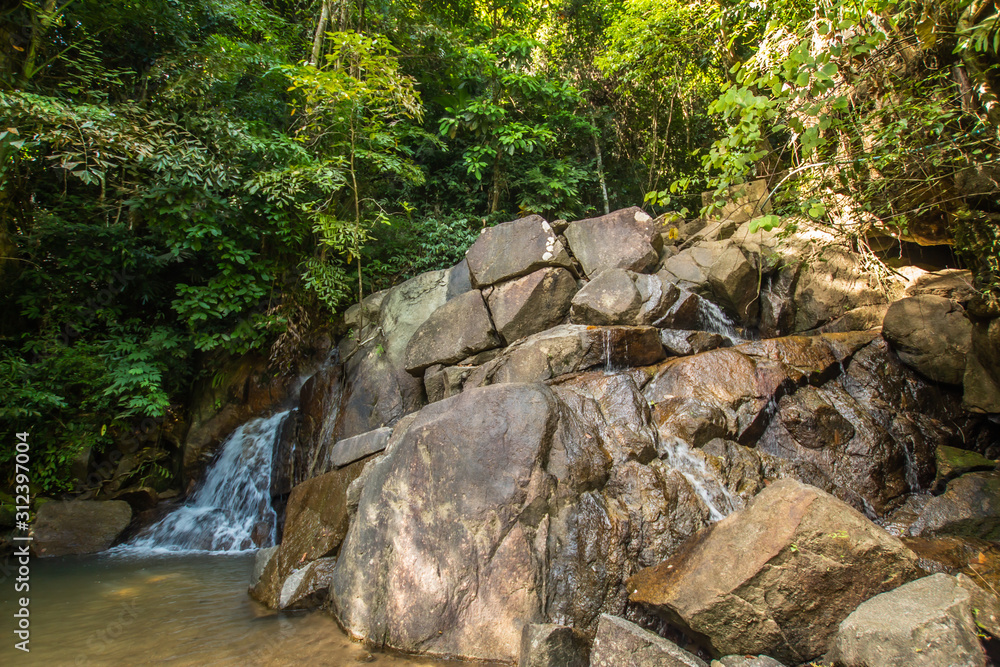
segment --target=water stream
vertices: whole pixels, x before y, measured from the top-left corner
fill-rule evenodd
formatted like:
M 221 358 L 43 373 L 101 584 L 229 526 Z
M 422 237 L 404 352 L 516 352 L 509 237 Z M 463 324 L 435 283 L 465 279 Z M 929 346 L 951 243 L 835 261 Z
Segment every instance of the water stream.
M 266 418 L 252 419 L 239 428 L 221 445 L 219 455 L 209 468 L 202 484 L 181 507 L 145 530 L 128 544 L 118 548 L 117 552 L 181 552 L 190 551 L 239 552 L 274 544 L 277 515 L 271 506 L 270 489 L 274 445 L 289 410 Z
M 737 330 L 734 322 L 717 304 L 702 297 L 698 302 L 698 311 L 703 330 L 721 335 L 727 338 L 734 344 L 743 343 L 744 339 Z
M 728 488 L 715 470 L 710 468 L 703 458 L 699 457 L 686 442 L 676 437 L 666 439 L 667 451 L 665 462 L 682 474 L 709 510 L 711 521 L 718 521 L 744 505 Z

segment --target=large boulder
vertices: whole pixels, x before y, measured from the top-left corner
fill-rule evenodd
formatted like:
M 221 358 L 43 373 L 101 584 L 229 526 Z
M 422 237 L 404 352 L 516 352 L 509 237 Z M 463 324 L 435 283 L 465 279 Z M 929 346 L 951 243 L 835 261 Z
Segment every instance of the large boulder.
M 956 301 L 964 305 L 977 296 L 978 292 L 975 287 L 971 271 L 964 269 L 943 269 L 935 272 L 928 272 L 917 275 L 905 290 L 906 296 L 933 295 Z
M 518 667 L 589 667 L 590 644 L 582 633 L 576 629 L 555 624 L 525 624 L 522 633 Z
M 466 253 L 466 259 L 473 283 L 477 287 L 483 287 L 521 276 L 545 267 L 571 268 L 571 260 L 565 248 L 548 222 L 536 214 L 524 218 L 485 229 Z
M 128 503 L 122 500 L 102 501 L 50 501 L 39 506 L 32 528 L 33 541 L 30 546 L 35 555 L 43 557 L 97 553 L 107 549 L 113 545 L 132 519 L 132 510 Z
M 650 241 L 659 235 L 651 232 L 652 218 L 638 208 L 633 207 L 613 212 L 601 217 L 575 221 L 564 231 L 571 249 L 588 277 L 593 277 L 605 269 L 618 268 L 644 273 L 653 268 L 660 257 Z
M 572 299 L 571 322 L 578 324 L 603 325 L 632 324 L 642 304 L 642 298 L 632 278 L 626 270 L 616 268 L 603 271 L 597 275 L 580 290 Z
M 905 584 L 891 591 L 879 594 L 864 602 L 842 622 L 831 652 L 835 663 L 844 667 L 868 667 L 874 664 L 883 667 L 985 667 L 987 660 L 979 640 L 969 592 L 953 577 L 940 573 Z
M 408 372 L 422 377 L 424 369 L 435 364 L 448 365 L 459 361 L 473 354 L 500 346 L 501 342 L 494 328 L 482 294 L 477 290 L 471 290 L 449 301 L 435 311 L 414 333 L 407 346 L 405 367 Z
M 713 292 L 721 304 L 728 309 L 741 321 L 745 323 L 756 321 L 758 310 L 758 273 L 740 249 L 734 245 L 725 249 L 710 266 L 708 272 L 708 280 Z
M 706 647 L 717 654 L 767 654 L 787 663 L 798 664 L 825 653 L 841 621 L 864 600 L 918 577 L 917 557 L 899 541 L 846 504 L 820 490 L 789 479 L 771 483 L 746 509 L 731 515 L 694 537 L 679 555 L 628 580 L 632 601 L 657 611 L 664 619 L 705 640 Z
M 973 313 L 975 321 L 972 332 L 970 352 L 967 357 L 967 365 L 963 381 L 964 391 L 963 402 L 966 407 L 974 412 L 1000 413 L 1000 313 L 995 312 Z
M 508 344 L 556 325 L 562 321 L 569 309 L 571 301 L 577 290 L 576 281 L 570 272 L 562 268 L 547 267 L 518 278 L 496 285 L 487 297 L 487 302 L 494 324 L 503 340 Z
M 286 589 L 286 581 L 297 571 L 320 559 L 335 555 L 348 529 L 349 518 L 347 499 L 348 487 L 362 472 L 369 461 L 359 461 L 344 468 L 315 477 L 295 487 L 289 496 L 282 542 L 272 557 L 268 560 L 250 593 L 255 599 L 272 608 L 284 608 L 282 601 L 292 604 L 316 593 L 316 587 L 312 585 L 315 576 L 329 574 L 326 567 L 307 573 L 300 573 Z
M 883 334 L 892 344 L 900 359 L 931 380 L 953 384 L 961 384 L 965 375 L 966 358 L 971 342 L 972 325 L 959 303 L 943 297 L 931 295 L 922 295 L 902 299 L 892 304 L 886 313 L 883 325 Z
M 482 365 L 471 373 L 466 381 L 466 387 L 484 386 L 489 384 L 525 382 L 540 382 L 566 374 L 602 365 L 608 369 L 650 365 L 663 359 L 665 354 L 659 340 L 658 330 L 651 327 L 596 327 L 580 325 L 561 325 L 529 337 L 507 348 L 495 359 Z
M 668 640 L 624 619 L 605 614 L 601 616 L 597 634 L 595 638 L 590 663 L 591 667 L 708 667 L 704 661 Z

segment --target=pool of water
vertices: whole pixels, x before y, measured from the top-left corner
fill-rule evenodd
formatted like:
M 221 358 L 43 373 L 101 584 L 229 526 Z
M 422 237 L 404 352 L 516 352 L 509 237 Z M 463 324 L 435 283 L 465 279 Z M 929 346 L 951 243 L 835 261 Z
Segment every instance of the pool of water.
M 154 664 L 187 665 L 344 665 L 367 664 L 398 667 L 444 665 L 449 663 L 369 652 L 363 646 L 348 639 L 331 618 L 323 613 L 274 613 L 250 599 L 246 592 L 253 564 L 253 555 L 205 555 L 123 556 L 97 556 L 32 560 L 30 580 L 30 654 L 15 649 L 14 618 L 16 599 L 26 594 L 15 592 L 12 578 L 0 582 L 0 643 L 0 665 L 34 665 L 57 666 L 110 665 L 123 666 Z

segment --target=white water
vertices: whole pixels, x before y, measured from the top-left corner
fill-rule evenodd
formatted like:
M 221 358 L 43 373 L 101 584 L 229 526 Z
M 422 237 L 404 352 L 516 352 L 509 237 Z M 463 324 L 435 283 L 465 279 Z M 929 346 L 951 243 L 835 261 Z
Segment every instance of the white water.
M 722 335 L 729 339 L 732 343 L 737 344 L 744 340 L 737 331 L 735 324 L 718 305 L 704 298 L 698 299 L 699 318 L 705 331 Z
M 290 411 L 285 411 L 266 418 L 253 419 L 240 427 L 222 444 L 219 456 L 211 465 L 202 484 L 183 505 L 143 532 L 118 551 L 177 552 L 191 551 L 240 552 L 274 544 L 276 516 L 270 501 L 271 472 L 274 446 L 281 426 Z M 255 530 L 260 544 L 253 544 Z
M 679 438 L 674 437 L 668 440 L 667 456 L 665 462 L 682 474 L 696 493 L 705 504 L 710 513 L 711 520 L 718 521 L 734 511 L 742 507 L 742 502 L 728 488 L 719 477 L 718 473 L 707 465 L 704 459 L 696 455 L 688 444 Z

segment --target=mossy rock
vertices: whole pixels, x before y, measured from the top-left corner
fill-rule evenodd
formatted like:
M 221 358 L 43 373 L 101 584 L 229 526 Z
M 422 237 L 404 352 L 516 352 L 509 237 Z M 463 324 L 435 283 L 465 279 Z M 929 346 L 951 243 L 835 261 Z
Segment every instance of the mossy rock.
M 942 445 L 936 449 L 936 459 L 937 471 L 934 486 L 935 492 L 942 492 L 949 481 L 957 477 L 970 472 L 993 470 L 996 466 L 996 461 L 989 459 L 978 453 L 968 450 Z

